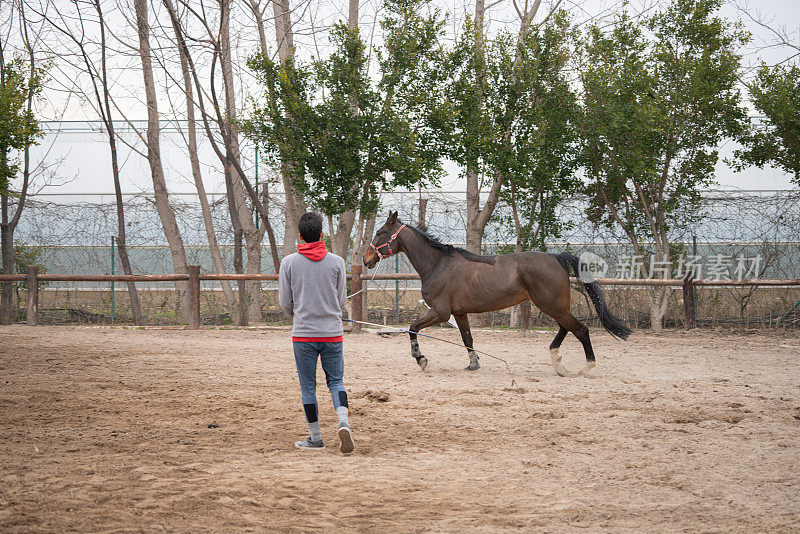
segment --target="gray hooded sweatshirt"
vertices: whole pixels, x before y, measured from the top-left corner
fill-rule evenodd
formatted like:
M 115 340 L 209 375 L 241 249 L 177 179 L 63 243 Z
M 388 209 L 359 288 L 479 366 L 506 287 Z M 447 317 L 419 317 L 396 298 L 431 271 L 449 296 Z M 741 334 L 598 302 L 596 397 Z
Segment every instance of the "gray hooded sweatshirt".
M 292 337 L 335 337 L 343 335 L 342 322 L 342 310 L 346 300 L 346 270 L 344 260 L 340 257 L 329 252 L 320 261 L 314 261 L 299 253 L 294 253 L 283 258 L 279 271 L 279 303 L 284 312 L 293 318 Z

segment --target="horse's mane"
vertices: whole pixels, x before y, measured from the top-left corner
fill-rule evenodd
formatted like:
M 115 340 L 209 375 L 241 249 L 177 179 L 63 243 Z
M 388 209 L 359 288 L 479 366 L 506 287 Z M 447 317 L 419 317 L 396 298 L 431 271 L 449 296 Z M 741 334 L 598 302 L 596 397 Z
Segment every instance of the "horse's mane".
M 408 225 L 406 226 L 410 228 L 423 238 L 431 246 L 449 256 L 456 252 L 469 261 L 484 263 L 494 265 L 496 260 L 496 256 L 488 256 L 475 254 L 465 249 L 448 244 L 443 243 L 437 238 L 430 234 L 426 226 L 422 225 L 416 227 Z

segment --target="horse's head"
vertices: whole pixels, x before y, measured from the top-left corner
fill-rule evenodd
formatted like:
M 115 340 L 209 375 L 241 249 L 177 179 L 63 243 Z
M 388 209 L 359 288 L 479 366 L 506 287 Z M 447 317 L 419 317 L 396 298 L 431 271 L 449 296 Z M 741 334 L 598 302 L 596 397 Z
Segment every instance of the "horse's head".
M 400 245 L 396 238 L 399 232 L 405 225 L 397 220 L 398 212 L 391 212 L 384 225 L 378 229 L 372 241 L 363 256 L 363 263 L 368 268 L 372 268 L 382 259 L 386 258 L 399 252 Z

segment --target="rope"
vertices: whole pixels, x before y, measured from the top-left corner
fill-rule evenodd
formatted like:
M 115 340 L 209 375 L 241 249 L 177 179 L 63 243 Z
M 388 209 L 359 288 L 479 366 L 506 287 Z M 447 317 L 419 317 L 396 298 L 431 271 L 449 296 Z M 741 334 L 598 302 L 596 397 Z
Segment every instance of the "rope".
M 405 333 L 414 334 L 446 343 L 467 349 L 500 361 L 504 364 L 511 380 L 511 384 L 521 396 L 524 407 L 528 412 L 528 407 L 523 392 L 517 382 L 514 374 L 508 362 L 504 359 L 459 343 L 454 342 L 433 336 L 416 332 L 398 327 L 382 325 L 380 324 L 362 321 L 358 321 L 350 319 L 342 319 L 345 321 L 366 325 L 375 326 L 383 328 L 391 328 L 396 330 L 401 333 Z
M 502 362 L 505 366 L 511 380 L 511 385 L 515 388 L 521 399 L 525 410 L 531 415 L 522 390 L 517 382 L 514 374 L 508 362 L 504 359 L 462 344 L 405 329 L 391 326 L 387 328 L 392 328 L 401 333 L 405 333 L 414 334 L 464 348 L 489 357 Z M 346 297 L 348 300 L 367 289 L 369 283 L 373 281 L 377 272 L 377 267 L 382 259 L 379 254 L 378 264 L 375 265 L 372 277 L 363 286 L 360 290 Z M 388 326 L 369 322 L 343 318 L 344 321 L 383 328 Z
M 368 285 L 368 283 L 373 281 L 377 273 L 377 265 L 376 263 L 376 268 L 374 269 L 372 277 L 363 286 L 360 290 L 352 294 L 347 296 L 346 299 L 349 299 L 361 293 L 362 292 L 367 289 Z

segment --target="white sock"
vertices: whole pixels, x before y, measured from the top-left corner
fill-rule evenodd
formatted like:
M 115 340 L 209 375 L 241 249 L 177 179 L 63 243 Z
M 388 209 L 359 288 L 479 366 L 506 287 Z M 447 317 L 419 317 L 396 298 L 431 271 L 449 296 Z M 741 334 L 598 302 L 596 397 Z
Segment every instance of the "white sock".
M 312 441 L 318 441 L 322 439 L 320 427 L 318 421 L 313 423 L 307 423 L 310 431 Z
M 344 406 L 339 406 L 336 410 L 337 415 L 340 423 L 345 423 L 349 425 L 348 418 L 348 408 Z

